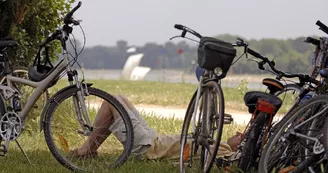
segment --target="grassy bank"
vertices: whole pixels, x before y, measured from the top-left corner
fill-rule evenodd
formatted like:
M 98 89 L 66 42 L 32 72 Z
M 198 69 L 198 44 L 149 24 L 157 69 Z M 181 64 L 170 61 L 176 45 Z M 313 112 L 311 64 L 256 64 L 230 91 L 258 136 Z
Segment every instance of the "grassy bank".
M 147 81 L 135 81 L 113 80 L 88 80 L 88 82 L 93 83 L 95 87 L 101 88 L 109 93 L 114 94 L 121 94 L 126 96 L 135 104 L 157 105 L 161 106 L 178 107 L 186 108 L 192 96 L 197 89 L 197 85 L 193 84 L 181 83 L 170 83 Z M 241 111 L 246 112 L 247 108 L 244 103 L 243 97 L 247 89 L 242 87 L 239 91 L 237 88 L 228 88 L 224 87 L 223 89 L 225 101 L 225 106 L 227 111 L 232 110 L 237 111 Z M 282 113 L 286 112 L 293 102 L 293 97 L 286 96 L 284 104 L 280 111 Z M 67 80 L 62 80 L 53 88 L 58 89 L 68 85 Z
M 102 89 L 112 94 L 121 94 L 125 95 L 135 104 L 144 104 L 174 107 L 186 107 L 197 87 L 196 85 L 179 83 L 146 82 L 142 81 L 124 81 L 102 80 L 87 81 L 95 84 L 94 86 Z M 32 161 L 33 165 L 28 164 L 23 155 L 19 150 L 15 143 L 11 143 L 9 153 L 6 157 L 1 157 L 0 168 L 1 166 L 0 172 L 22 172 L 30 173 L 38 171 L 39 172 L 69 172 L 56 161 L 50 153 L 44 139 L 43 133 L 38 132 L 34 131 L 25 131 L 19 139 L 23 147 Z M 142 172 L 147 173 L 157 172 L 154 170 L 160 170 L 160 172 L 167 173 L 178 172 L 178 167 L 172 164 L 177 160 L 167 160 L 169 159 L 146 161 L 138 161 L 131 159 L 129 161 L 117 170 L 108 171 L 108 172 L 137 173 Z M 182 126 L 182 121 L 172 118 L 161 118 L 147 114 L 149 115 L 144 115 L 147 122 L 151 127 L 157 130 L 159 134 L 180 134 Z M 243 93 L 245 90 L 239 90 L 236 88 L 223 88 L 227 109 L 234 110 L 246 111 L 246 107 L 243 102 Z M 226 141 L 228 137 L 233 135 L 238 131 L 242 131 L 246 127 L 234 124 L 232 125 L 225 125 L 223 134 L 222 141 Z M 62 80 L 51 90 L 54 91 L 60 89 L 68 84 L 66 81 Z M 38 117 L 34 121 L 30 120 L 27 124 L 27 128 L 30 125 L 38 127 Z M 31 115 L 37 117 L 40 113 L 39 108 L 38 110 Z M 219 170 L 213 170 L 217 173 L 221 173 Z
M 51 172 L 55 173 L 60 172 L 70 172 L 55 160 L 48 149 L 44 139 L 43 133 L 36 132 L 32 134 L 24 133 L 19 139 L 19 140 L 31 160 L 32 166 L 27 162 L 18 148 L 15 143 L 11 143 L 10 148 L 9 154 L 5 157 L 0 158 L 0 173 L 16 172 L 33 173 L 37 171 L 40 172 Z M 178 167 L 173 164 L 177 160 L 170 160 L 166 159 L 158 160 L 142 161 L 138 161 L 131 159 L 121 167 L 116 170 L 108 171 L 106 172 L 134 173 L 151 173 L 156 171 L 154 170 L 161 170 L 162 173 L 167 173 L 178 172 Z M 147 122 L 153 128 L 157 130 L 159 134 L 179 134 L 181 130 L 182 125 L 182 121 L 171 118 L 170 119 L 164 118 L 160 118 L 150 115 L 144 115 Z M 237 131 L 241 131 L 244 127 L 236 125 L 226 125 L 223 135 L 223 141 L 227 140 L 226 139 Z
M 158 105 L 162 106 L 179 107 L 187 107 L 188 104 L 192 96 L 196 90 L 197 86 L 193 84 L 179 83 L 165 83 L 161 82 L 139 81 L 110 80 L 88 80 L 88 82 L 93 83 L 93 86 L 100 88 L 112 94 L 121 94 L 126 96 L 135 104 Z M 243 104 L 243 97 L 242 93 L 235 88 L 223 88 L 226 104 L 231 106 L 233 108 L 241 108 L 240 104 Z M 57 89 L 64 87 L 68 84 L 66 80 L 62 80 L 54 87 Z

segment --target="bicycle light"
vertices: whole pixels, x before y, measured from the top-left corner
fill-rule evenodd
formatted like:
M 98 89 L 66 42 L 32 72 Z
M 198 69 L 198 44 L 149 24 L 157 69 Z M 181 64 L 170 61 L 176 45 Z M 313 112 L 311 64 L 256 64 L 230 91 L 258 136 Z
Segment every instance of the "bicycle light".
M 216 67 L 214 70 L 214 74 L 218 76 L 220 76 L 222 73 L 222 69 L 220 67 Z

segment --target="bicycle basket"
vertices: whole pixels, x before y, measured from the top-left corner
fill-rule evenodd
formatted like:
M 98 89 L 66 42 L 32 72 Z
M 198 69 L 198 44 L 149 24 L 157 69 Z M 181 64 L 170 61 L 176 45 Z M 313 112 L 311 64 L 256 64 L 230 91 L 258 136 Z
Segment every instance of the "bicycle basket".
M 202 37 L 198 48 L 198 59 L 197 61 L 200 67 L 204 68 L 208 70 L 213 70 L 218 67 L 221 68 L 223 73 L 227 73 L 236 55 L 236 49 L 231 45 L 233 44 L 229 43 L 216 39 L 209 37 Z

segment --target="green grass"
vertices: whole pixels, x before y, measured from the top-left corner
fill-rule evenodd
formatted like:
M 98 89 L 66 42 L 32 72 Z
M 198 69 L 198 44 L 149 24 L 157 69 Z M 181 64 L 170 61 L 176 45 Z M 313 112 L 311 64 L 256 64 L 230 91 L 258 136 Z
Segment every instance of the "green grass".
M 4 157 L 0 157 L 0 172 L 2 173 L 12 172 L 16 172 L 33 173 L 37 171 L 40 172 L 69 172 L 66 168 L 60 165 L 53 157 L 48 149 L 44 139 L 43 133 L 35 132 L 31 134 L 25 132 L 19 139 L 20 142 L 30 158 L 33 165 L 30 165 L 25 159 L 22 154 L 19 150 L 15 143 L 10 143 L 10 149 L 8 155 Z M 120 167 L 116 170 L 108 171 L 109 172 L 132 173 L 151 173 L 160 170 L 161 173 L 167 173 L 178 172 L 178 167 L 173 164 L 176 160 L 167 159 L 155 160 L 147 160 L 141 161 L 130 158 L 124 165 Z M 159 134 L 180 134 L 181 129 L 183 121 L 172 118 L 159 118 L 153 115 L 144 115 L 145 119 L 150 126 L 158 131 Z M 240 131 L 245 127 L 237 125 L 226 125 L 224 129 L 222 141 L 225 141 L 229 136 L 234 135 L 236 131 Z
M 102 89 L 111 94 L 119 94 L 127 96 L 134 104 L 139 104 L 154 105 L 176 107 L 181 107 L 186 108 L 192 96 L 197 89 L 197 85 L 193 84 L 181 83 L 170 83 L 147 81 L 136 81 L 114 80 L 88 80 L 88 83 L 93 83 L 93 86 Z M 243 99 L 245 91 L 241 90 L 241 91 L 236 88 L 230 88 L 224 87 L 223 90 L 224 94 L 225 104 L 226 110 L 233 110 L 242 111 L 247 113 L 247 108 L 244 103 Z M 292 104 L 293 102 L 293 97 L 287 96 L 285 98 L 283 106 L 280 111 L 280 113 L 285 113 Z M 56 90 L 60 89 L 68 85 L 67 80 L 60 80 L 54 88 Z
M 135 81 L 113 80 L 88 80 L 88 82 L 93 83 L 93 86 L 102 89 L 111 94 L 121 94 L 126 96 L 135 104 L 158 105 L 162 106 L 179 107 L 187 107 L 188 104 L 192 96 L 197 89 L 197 85 L 192 84 L 180 83 L 169 83 L 146 81 Z M 223 88 L 225 99 L 227 109 L 241 110 L 246 111 L 246 107 L 243 103 L 243 97 L 242 93 L 235 88 Z M 58 89 L 68 85 L 67 81 L 61 80 L 54 88 Z
M 165 83 L 159 82 L 129 81 L 97 80 L 96 81 L 88 80 L 88 82 L 94 83 L 94 86 L 102 89 L 112 94 L 120 94 L 125 95 L 135 104 L 143 104 L 164 106 L 177 107 L 185 107 L 188 105 L 189 101 L 197 87 L 196 85 L 180 83 Z M 40 110 L 38 109 L 30 116 L 35 117 L 29 119 L 27 123 L 27 127 L 33 127 L 34 130 L 26 130 L 19 139 L 23 147 L 32 161 L 33 165 L 29 165 L 17 147 L 15 143 L 11 143 L 9 152 L 7 156 L 1 158 L 0 167 L 1 167 L 0 172 L 49 172 L 69 172 L 55 160 L 48 149 L 44 139 L 43 133 L 39 133 L 35 131 L 35 127 L 38 127 L 38 121 Z M 125 164 L 116 170 L 110 171 L 108 172 L 120 172 L 124 173 L 137 172 L 159 172 L 167 173 L 178 172 L 178 167 L 173 165 L 176 160 L 163 159 L 159 160 L 143 161 L 137 161 L 132 158 Z M 180 134 L 182 126 L 182 120 L 171 118 L 160 118 L 150 115 L 144 117 L 151 127 L 157 130 L 159 134 Z M 246 107 L 243 102 L 243 95 L 237 88 L 223 88 L 226 104 L 226 108 L 235 110 L 246 111 Z M 228 137 L 233 135 L 238 131 L 242 132 L 245 126 L 235 125 L 225 125 L 222 137 L 222 141 L 225 141 Z M 67 81 L 61 80 L 51 91 L 55 91 L 67 85 Z

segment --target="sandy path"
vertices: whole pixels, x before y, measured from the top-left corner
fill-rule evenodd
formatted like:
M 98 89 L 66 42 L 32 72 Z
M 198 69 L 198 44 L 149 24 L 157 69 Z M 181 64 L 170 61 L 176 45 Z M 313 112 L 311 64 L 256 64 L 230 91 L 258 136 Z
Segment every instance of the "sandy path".
M 143 112 L 148 114 L 152 114 L 157 116 L 169 118 L 174 117 L 179 119 L 183 119 L 185 115 L 186 111 L 187 108 L 179 108 L 169 107 L 165 107 L 150 105 L 135 105 L 137 109 L 141 112 Z M 244 124 L 248 123 L 252 115 L 247 112 L 243 112 L 230 110 L 226 110 L 225 112 L 232 115 L 233 118 L 235 123 L 240 124 Z M 277 116 L 275 119 L 279 119 Z
M 144 113 L 157 116 L 159 117 L 172 118 L 172 117 L 183 120 L 184 119 L 187 107 L 167 107 L 155 105 L 135 105 L 138 111 Z M 226 109 L 225 113 L 231 114 L 236 124 L 247 124 L 252 116 L 248 112 L 244 112 Z M 95 103 L 88 105 L 90 106 L 99 108 L 100 104 Z M 274 120 L 278 120 L 280 118 L 277 116 L 275 116 Z

